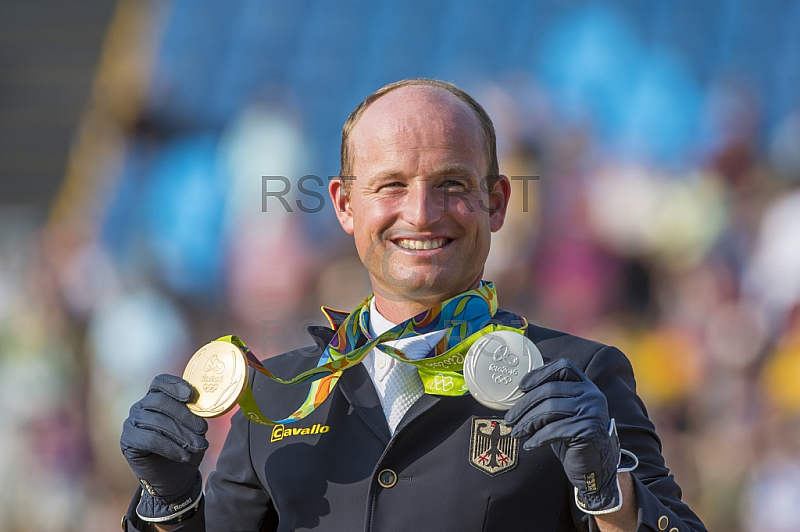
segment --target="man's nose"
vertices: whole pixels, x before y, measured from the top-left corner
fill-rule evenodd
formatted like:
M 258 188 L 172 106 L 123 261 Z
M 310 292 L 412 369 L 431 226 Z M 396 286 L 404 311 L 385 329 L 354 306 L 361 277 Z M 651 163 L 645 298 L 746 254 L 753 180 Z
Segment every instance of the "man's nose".
M 420 229 L 429 227 L 441 218 L 443 210 L 442 194 L 434 190 L 425 183 L 415 183 L 410 189 L 407 196 L 403 211 L 403 215 L 406 221 L 411 224 Z

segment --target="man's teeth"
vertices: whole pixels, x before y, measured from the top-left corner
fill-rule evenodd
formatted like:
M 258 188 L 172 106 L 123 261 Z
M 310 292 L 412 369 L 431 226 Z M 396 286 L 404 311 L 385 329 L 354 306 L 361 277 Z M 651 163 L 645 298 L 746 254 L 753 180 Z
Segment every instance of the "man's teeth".
M 436 239 L 424 240 L 404 239 L 400 239 L 396 241 L 399 246 L 406 249 L 415 250 L 428 250 L 440 248 L 446 243 L 447 239 L 445 238 L 434 238 Z

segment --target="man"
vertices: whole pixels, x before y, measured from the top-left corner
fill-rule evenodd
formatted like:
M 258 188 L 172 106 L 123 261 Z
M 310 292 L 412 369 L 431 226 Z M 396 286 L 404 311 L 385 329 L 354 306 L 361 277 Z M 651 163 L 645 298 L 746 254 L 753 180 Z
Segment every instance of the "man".
M 455 531 L 574 530 L 705 530 L 701 522 L 680 499 L 680 491 L 665 467 L 658 438 L 636 393 L 632 370 L 625 356 L 614 348 L 535 326 L 496 306 L 492 285 L 481 280 L 492 233 L 502 228 L 510 193 L 509 179 L 498 172 L 494 128 L 480 104 L 451 84 L 417 78 L 389 85 L 367 98 L 351 115 L 342 131 L 342 177 L 328 186 L 341 226 L 353 239 L 372 282 L 374 296 L 349 316 L 332 314 L 332 329 L 313 327 L 314 357 L 300 350 L 264 361 L 266 366 L 281 378 L 291 378 L 359 348 L 369 353 L 323 388 L 331 392 L 295 423 L 270 426 L 253 423 L 237 412 L 214 473 L 209 476 L 204 497 L 197 468 L 207 444 L 203 436 L 207 425 L 185 407 L 192 394 L 189 385 L 177 377 L 157 376 L 147 396 L 133 407 L 122 433 L 122 450 L 143 485 L 122 525 L 129 530 L 290 530 L 451 530 Z M 545 365 L 528 373 L 519 385 L 524 394 L 506 414 L 485 407 L 469 395 L 440 396 L 415 363 L 459 346 L 464 337 L 451 334 L 448 323 L 460 320 L 478 326 L 489 324 L 520 329 L 541 351 Z M 249 380 L 257 401 L 272 415 L 287 415 L 320 391 L 318 386 L 284 386 L 254 371 Z M 638 466 L 632 472 L 619 466 L 623 454 L 638 458 Z M 394 334 L 396 324 L 406 324 L 414 334 Z M 399 358 L 387 344 L 408 356 Z

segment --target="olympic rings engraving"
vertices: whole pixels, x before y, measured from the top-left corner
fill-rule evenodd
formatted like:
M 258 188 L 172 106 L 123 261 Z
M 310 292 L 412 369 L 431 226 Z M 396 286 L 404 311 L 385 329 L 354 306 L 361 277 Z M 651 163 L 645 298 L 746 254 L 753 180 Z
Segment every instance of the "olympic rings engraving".
M 451 376 L 445 376 L 441 374 L 437 374 L 434 379 L 433 388 L 437 390 L 446 392 L 451 390 L 454 385 L 453 380 Z
M 496 382 L 494 383 L 506 385 L 510 384 L 512 380 L 511 376 L 505 374 L 495 373 L 494 373 L 492 378 Z

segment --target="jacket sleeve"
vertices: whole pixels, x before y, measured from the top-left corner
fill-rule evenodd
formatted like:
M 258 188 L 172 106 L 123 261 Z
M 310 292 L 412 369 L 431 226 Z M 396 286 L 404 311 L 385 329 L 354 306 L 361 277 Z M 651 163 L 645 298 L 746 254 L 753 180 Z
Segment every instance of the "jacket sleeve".
M 250 531 L 271 531 L 277 529 L 277 515 L 269 495 L 259 478 L 256 467 L 252 462 L 250 432 L 252 424 L 239 410 L 232 418 L 232 424 L 214 471 L 209 476 L 205 491 L 205 523 L 207 532 L 229 532 L 233 530 Z
M 661 443 L 654 426 L 648 417 L 644 404 L 636 393 L 636 386 L 632 367 L 626 356 L 616 348 L 605 345 L 594 354 L 584 371 L 606 396 L 610 415 L 615 419 L 622 448 L 633 453 L 638 457 L 639 465 L 632 473 L 638 511 L 638 522 L 637 531 L 670 532 L 707 531 L 702 522 L 681 499 L 682 492 L 667 468 L 661 452 Z

